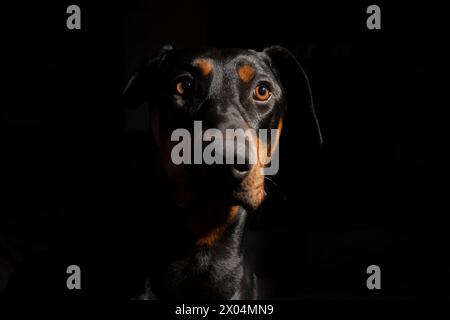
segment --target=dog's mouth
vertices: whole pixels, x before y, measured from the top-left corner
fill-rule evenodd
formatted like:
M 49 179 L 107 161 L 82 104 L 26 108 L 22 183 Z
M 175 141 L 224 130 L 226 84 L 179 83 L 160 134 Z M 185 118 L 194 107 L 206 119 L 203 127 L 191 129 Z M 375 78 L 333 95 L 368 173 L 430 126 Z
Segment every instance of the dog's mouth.
M 178 207 L 183 208 L 198 208 L 207 207 L 212 205 L 239 206 L 250 212 L 255 210 L 260 206 L 264 199 L 265 194 L 264 189 L 264 176 L 262 173 L 262 164 L 258 161 L 254 163 L 245 158 L 240 158 L 235 154 L 236 160 L 229 164 L 222 163 L 220 164 L 174 164 L 171 160 L 169 151 L 165 151 L 160 153 L 162 167 L 167 176 L 169 184 L 171 187 L 174 199 Z M 171 150 L 170 147 L 165 149 Z
M 250 174 L 233 190 L 232 195 L 233 199 L 241 203 L 239 204 L 243 207 L 248 211 L 254 211 L 260 206 L 264 199 L 265 194 L 264 189 L 264 178 L 259 172 L 259 167 L 255 166 Z
M 240 206 L 250 212 L 258 208 L 264 200 L 264 178 L 260 173 L 259 168 L 255 166 L 247 176 L 242 180 L 235 179 L 232 175 L 223 173 L 227 172 L 227 168 L 222 167 L 214 168 L 208 168 L 208 170 L 191 170 L 183 172 L 183 179 L 177 179 L 172 183 L 173 187 L 176 204 L 181 208 L 205 207 L 213 205 L 234 206 Z

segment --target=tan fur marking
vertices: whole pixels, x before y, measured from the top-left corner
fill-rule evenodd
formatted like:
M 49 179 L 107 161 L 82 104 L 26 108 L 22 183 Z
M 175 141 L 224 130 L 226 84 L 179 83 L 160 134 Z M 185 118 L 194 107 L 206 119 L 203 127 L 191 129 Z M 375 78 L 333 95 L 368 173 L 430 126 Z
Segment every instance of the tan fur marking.
M 204 245 L 209 246 L 213 245 L 223 234 L 228 227 L 236 218 L 239 210 L 239 206 L 226 206 L 228 207 L 199 209 L 195 212 L 190 212 L 188 218 L 191 218 L 191 224 L 193 233 L 196 239 L 196 245 L 200 246 Z
M 283 126 L 283 117 L 280 117 L 279 121 L 278 122 L 277 135 L 273 146 L 271 146 L 270 154 L 272 154 L 276 149 L 278 145 L 279 140 Z
M 203 76 L 208 76 L 211 72 L 213 67 L 211 62 L 205 59 L 198 59 L 194 61 L 194 66 L 196 66 L 201 72 Z
M 240 67 L 238 71 L 240 79 L 244 82 L 247 83 L 251 81 L 254 77 L 256 69 L 249 65 L 245 65 L 241 67 Z

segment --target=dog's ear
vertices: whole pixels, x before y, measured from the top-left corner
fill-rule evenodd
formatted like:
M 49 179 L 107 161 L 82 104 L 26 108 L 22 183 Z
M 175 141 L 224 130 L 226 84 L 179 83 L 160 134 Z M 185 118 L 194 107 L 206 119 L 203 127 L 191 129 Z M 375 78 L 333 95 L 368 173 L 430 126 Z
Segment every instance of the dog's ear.
M 123 103 L 126 108 L 136 108 L 145 102 L 150 94 L 149 89 L 154 81 L 156 81 L 158 69 L 166 57 L 169 51 L 173 50 L 172 46 L 166 45 L 159 50 L 158 52 L 142 63 L 136 72 L 131 76 L 126 85 L 122 95 Z
M 270 65 L 272 69 L 278 77 L 281 83 L 285 93 L 289 116 L 287 118 L 288 122 L 296 121 L 296 131 L 298 130 L 302 139 L 307 139 L 315 145 L 322 145 L 322 136 L 314 107 L 311 89 L 308 78 L 300 64 L 292 53 L 288 50 L 280 46 L 271 46 L 262 51 L 268 56 Z

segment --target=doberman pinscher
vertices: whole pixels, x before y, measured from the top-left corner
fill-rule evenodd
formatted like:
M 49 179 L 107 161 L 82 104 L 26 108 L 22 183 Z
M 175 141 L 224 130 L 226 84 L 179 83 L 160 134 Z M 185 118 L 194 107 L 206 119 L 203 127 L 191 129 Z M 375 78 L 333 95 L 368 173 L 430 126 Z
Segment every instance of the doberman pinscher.
M 174 164 L 170 157 L 174 144 L 170 136 L 175 129 L 183 128 L 192 133 L 194 121 L 202 121 L 203 128 L 215 128 L 225 133 L 226 129 L 275 129 L 276 135 L 272 149 L 276 148 L 288 107 L 302 109 L 301 116 L 308 120 L 318 142 L 322 140 L 314 109 L 308 80 L 302 68 L 293 55 L 285 47 L 273 46 L 260 52 L 241 49 L 188 49 L 176 50 L 171 47 L 163 47 L 157 54 L 146 61 L 130 79 L 124 92 L 124 101 L 127 107 L 136 107 L 147 102 L 150 108 L 150 118 L 152 143 L 156 150 L 160 171 L 166 182 L 167 190 L 173 200 L 173 204 L 164 204 L 176 208 L 171 214 L 169 226 L 157 226 L 161 228 L 170 228 L 170 239 L 163 244 L 159 253 L 149 253 L 154 258 L 150 267 L 145 292 L 138 298 L 256 299 L 257 295 L 255 276 L 246 262 L 242 244 L 247 217 L 261 205 L 265 197 L 264 180 L 260 162 L 249 163 L 247 155 L 235 151 L 234 157 L 247 159 L 242 163 L 215 165 L 202 165 Z M 260 144 L 259 139 L 253 139 L 251 143 Z

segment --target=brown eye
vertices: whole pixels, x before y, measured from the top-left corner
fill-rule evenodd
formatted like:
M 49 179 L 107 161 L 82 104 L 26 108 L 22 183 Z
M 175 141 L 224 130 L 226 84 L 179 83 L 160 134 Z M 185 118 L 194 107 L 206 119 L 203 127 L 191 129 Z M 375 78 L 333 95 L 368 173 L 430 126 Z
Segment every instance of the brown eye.
M 271 93 L 267 85 L 263 84 L 260 84 L 256 86 L 254 94 L 254 99 L 257 100 L 262 101 L 266 101 L 270 98 L 271 94 Z
M 176 82 L 175 89 L 176 93 L 180 95 L 185 96 L 190 93 L 190 92 L 192 88 L 192 80 L 188 78 L 184 78 Z

